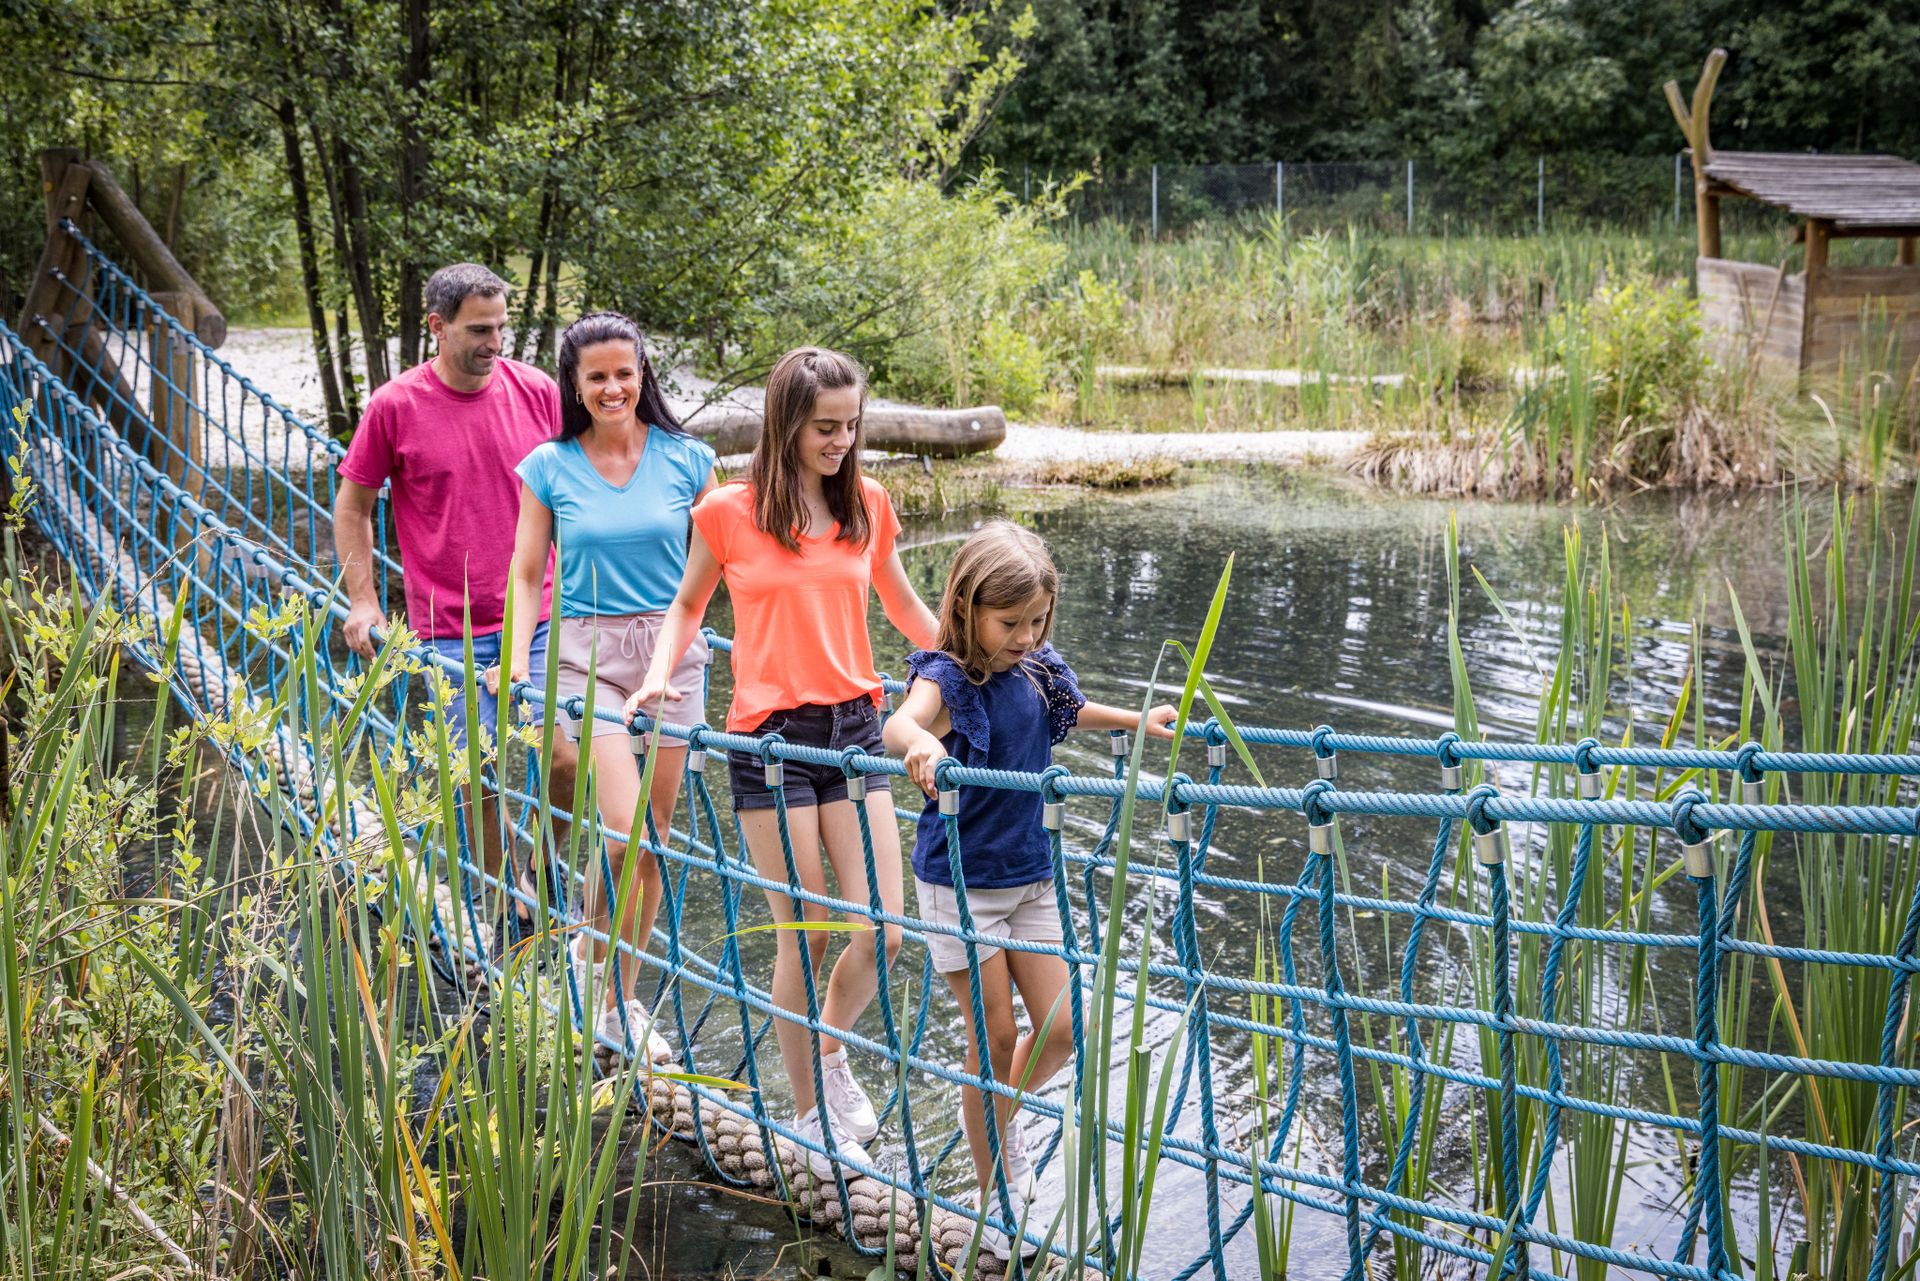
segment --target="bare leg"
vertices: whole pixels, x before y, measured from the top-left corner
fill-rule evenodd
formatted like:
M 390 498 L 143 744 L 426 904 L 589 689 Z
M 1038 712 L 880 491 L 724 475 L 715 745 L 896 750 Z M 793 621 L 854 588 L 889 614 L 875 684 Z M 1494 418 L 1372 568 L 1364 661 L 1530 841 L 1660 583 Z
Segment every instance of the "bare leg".
M 657 857 L 643 846 L 628 868 L 629 843 L 607 837 L 607 864 L 612 869 L 614 896 L 623 900 L 620 936 L 640 952 L 646 949 L 662 897 L 662 877 Z M 632 738 L 623 734 L 603 734 L 590 740 L 602 825 L 611 832 L 624 832 L 639 819 L 639 838 L 645 840 L 644 818 L 636 815 L 641 778 L 638 763 L 631 750 Z M 686 748 L 662 747 L 649 798 L 656 828 L 664 837 L 669 828 L 686 762 Z M 607 890 L 598 857 L 591 854 L 587 880 L 586 915 L 592 926 L 611 936 Z M 607 983 L 606 1002 L 609 1007 L 633 995 L 643 963 L 630 954 L 621 955 L 619 990 Z M 607 952 L 597 941 L 588 951 L 597 960 Z
M 877 990 L 878 972 L 871 934 L 853 934 L 834 965 L 822 1014 L 823 1021 L 832 1026 L 851 1029 L 871 1002 Z M 828 859 L 834 871 L 841 899 L 864 904 L 870 900 L 859 814 L 851 801 L 834 801 L 819 808 L 819 824 Z M 896 916 L 902 912 L 904 890 L 899 828 L 889 794 L 875 791 L 866 801 L 880 906 Z M 892 966 L 903 940 L 900 926 L 890 923 L 883 926 L 888 965 Z M 823 1034 L 820 1042 L 824 1054 L 841 1048 L 841 1041 Z M 867 915 L 849 913 L 848 919 L 857 924 L 874 924 Z
M 1071 977 L 1065 960 L 1058 956 L 1027 952 L 1003 951 L 994 959 L 1004 961 L 1025 1005 L 1033 1029 L 1019 1040 L 1011 1059 L 1011 1075 L 1005 1083 L 1016 1086 L 1025 1078 L 1025 1090 L 1034 1092 L 1050 1080 L 1073 1055 L 1072 1018 L 1068 998 L 1062 996 Z M 1046 1024 L 1051 1011 L 1052 1020 L 1045 1043 L 1039 1041 L 1041 1027 Z M 1018 1112 L 1018 1103 L 1013 1103 L 1010 1112 Z
M 981 1002 L 985 1018 L 994 1081 L 1009 1086 L 1019 1079 L 1016 1064 L 1016 1032 L 1006 952 L 1001 951 L 979 964 Z M 968 1143 L 973 1156 L 978 1184 L 984 1196 L 993 1190 L 991 1158 L 984 1121 L 984 1092 L 975 1086 L 965 1086 L 962 1093 Z M 969 972 L 963 969 L 945 974 L 957 1002 L 967 1042 L 966 1072 L 980 1076 L 980 1056 L 972 1010 L 973 991 Z M 1012 1101 L 995 1094 L 997 1132 L 1003 1161 L 1006 1153 L 1006 1137 L 1013 1110 Z
M 802 1011 L 806 1008 L 806 986 L 800 958 L 802 942 L 808 949 L 817 988 L 828 940 L 824 933 L 776 930 L 776 957 L 771 992 L 772 1003 L 781 1010 Z M 812 1109 L 814 1097 L 809 1031 L 795 1018 L 775 1016 L 774 1029 L 784 1067 L 801 1115 Z M 757 872 L 768 880 L 786 882 L 787 869 L 779 831 L 777 810 L 769 809 L 743 810 L 738 815 L 742 832 Z M 789 807 L 786 812 L 800 888 L 822 895 L 826 888 L 819 853 L 818 808 Z M 793 897 L 782 891 L 769 890 L 766 897 L 775 923 L 796 920 Z M 826 908 L 810 902 L 804 904 L 805 920 L 826 920 Z

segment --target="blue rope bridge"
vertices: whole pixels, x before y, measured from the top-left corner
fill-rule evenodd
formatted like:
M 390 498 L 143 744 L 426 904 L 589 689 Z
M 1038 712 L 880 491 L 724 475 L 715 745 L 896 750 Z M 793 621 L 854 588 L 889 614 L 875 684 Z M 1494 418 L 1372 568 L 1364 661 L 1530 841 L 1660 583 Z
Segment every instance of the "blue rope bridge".
M 1256 1196 L 1328 1216 L 1342 1244 L 1289 1270 L 1361 1278 L 1396 1244 L 1500 1276 L 1606 1269 L 1692 1281 L 1746 1274 L 1728 1191 L 1736 1162 L 1770 1176 L 1769 1156 L 1818 1161 L 1873 1181 L 1870 1281 L 1893 1277 L 1904 1180 L 1918 1174 L 1907 1091 L 1920 1084 L 1906 1002 L 1920 935 L 1920 883 L 1902 882 L 1906 923 L 1888 952 L 1839 952 L 1742 936 L 1758 849 L 1774 833 L 1859 839 L 1913 854 L 1917 810 L 1893 803 L 1805 804 L 1781 799 L 1803 775 L 1857 780 L 1891 803 L 1920 756 L 1495 742 L 1272 729 L 1242 730 L 1246 744 L 1313 767 L 1304 787 L 1259 787 L 1235 779 L 1226 733 L 1212 721 L 1184 731 L 1205 749 L 1205 775 L 1138 782 L 1139 812 L 1166 816 L 1129 854 L 1115 841 L 1126 785 L 1126 736 L 1117 736 L 1111 775 L 1003 773 L 943 763 L 941 789 L 1018 788 L 1044 797 L 1064 945 L 989 939 L 974 932 L 956 857 L 962 940 L 1060 954 L 1072 970 L 1073 1077 L 1052 1094 L 957 1070 L 932 1053 L 932 923 L 882 910 L 869 840 L 866 882 L 825 897 L 802 889 L 789 856 L 786 882 L 758 875 L 709 785 L 710 752 L 841 767 L 859 794 L 870 775 L 903 775 L 897 761 L 682 725 L 661 727 L 690 746 L 684 828 L 646 835 L 666 874 L 661 924 L 649 950 L 621 949 L 649 970 L 686 1072 L 727 1072 L 752 1089 L 678 1085 L 692 1109 L 653 1113 L 733 1182 L 789 1191 L 798 1137 L 766 1102 L 756 1056 L 774 1019 L 799 1020 L 814 1034 L 814 1103 L 824 1106 L 818 1036 L 836 1035 L 902 1083 L 882 1109 L 899 1126 L 899 1160 L 841 1161 L 808 1212 L 875 1252 L 896 1229 L 886 1198 L 977 1215 L 958 1198 L 950 1090 L 965 1082 L 1018 1100 L 1039 1131 L 1042 1172 L 1059 1169 L 1064 1118 L 1116 1155 L 1126 1136 L 1117 1118 L 1079 1114 L 1092 1076 L 1089 987 L 1111 933 L 1138 923 L 1101 917 L 1124 858 L 1132 894 L 1175 903 L 1159 938 L 1130 940 L 1118 959 L 1158 1026 L 1186 1029 L 1164 1052 L 1175 1074 L 1162 1160 L 1204 1199 L 1204 1228 L 1171 1233 L 1164 1276 L 1245 1275 Z M 298 711 L 310 723 L 349 714 L 381 757 L 430 769 L 417 726 L 436 685 L 469 677 L 423 648 L 371 699 L 337 632 L 345 605 L 332 589 L 328 519 L 340 447 L 230 367 L 68 222 L 82 272 L 62 275 L 62 306 L 19 333 L 0 325 L 0 405 L 34 518 L 90 593 L 110 597 L 149 628 L 140 654 L 195 714 L 219 720 L 268 703 L 308 661 L 322 674 Z M 1558 1231 L 1554 1195 L 1568 1160 L 1563 1130 L 1592 1118 L 1671 1136 L 1688 1166 L 1675 1208 L 1677 1247 L 1664 1257 Z M 881 978 L 875 1016 L 859 1029 L 825 1025 L 810 965 L 805 1010 L 777 1009 L 742 952 L 759 890 L 905 931 L 891 975 L 878 928 L 872 932 Z M 1741 957 L 1776 965 L 1843 967 L 1886 1015 L 1877 1053 L 1836 1061 L 1729 1042 L 1719 1020 Z M 1569 975 L 1581 955 L 1692 951 L 1692 1026 L 1672 1032 L 1569 1014 Z M 1871 1091 L 1874 1142 L 1860 1149 L 1731 1123 L 1720 1094 L 1734 1071 Z M 327 793 L 328 766 L 285 734 L 229 753 L 279 816 L 349 856 L 361 840 L 385 842 L 379 820 Z M 1688 926 L 1657 932 L 1582 910 L 1600 846 L 1611 837 L 1679 849 L 1671 914 L 1692 912 Z M 454 983 L 484 958 L 477 885 L 550 911 L 474 864 L 463 835 L 447 850 L 412 830 L 413 854 L 447 888 L 425 920 Z M 1343 883 L 1342 815 L 1421 821 L 1432 834 L 1413 898 L 1359 895 Z M 1208 868 L 1216 826 L 1225 811 L 1256 811 L 1306 845 L 1293 879 L 1233 877 Z M 1662 1112 L 1579 1093 L 1566 1068 L 1586 1048 L 1690 1066 Z M 1552 918 L 1516 914 L 1515 824 L 1570 833 L 1573 865 Z M 1237 974 L 1210 966 L 1212 905 L 1255 906 L 1270 967 Z M 1427 759 L 1432 791 L 1347 791 L 1337 785 L 1343 754 Z M 1422 1164 L 1420 1135 L 1437 1127 L 1472 1131 L 1471 1191 L 1450 1195 Z M 1353 922 L 1358 914 L 1402 925 L 1397 987 L 1368 992 Z M 537 758 L 489 764 L 527 849 L 543 829 Z M 1218 1075 L 1257 1037 L 1278 1048 L 1278 1088 L 1261 1091 L 1257 1129 L 1249 1086 Z M 1434 986 L 1463 941 L 1489 978 L 1478 999 Z M 1694 786 L 1644 799 L 1625 783 L 1637 771 L 1672 771 L 1737 799 L 1716 799 Z M 1542 768 L 1549 794 L 1509 795 L 1478 779 L 1503 766 Z M 579 922 L 579 868 L 553 866 L 561 920 Z M 1316 1101 L 1338 1108 L 1337 1134 L 1312 1136 L 1326 1160 L 1303 1159 Z M 1401 1101 L 1378 1122 L 1360 1086 L 1385 1074 Z M 718 957 L 702 954 L 686 936 L 703 911 L 724 931 Z M 1478 1056 L 1435 1052 L 1457 1027 L 1479 1036 Z M 291 601 L 312 612 L 308 628 L 263 625 Z M 378 548 L 382 592 L 401 572 L 383 540 Z M 1112 1223 L 1088 1263 L 1113 1271 Z M 971 1019 L 984 1030 L 976 964 Z

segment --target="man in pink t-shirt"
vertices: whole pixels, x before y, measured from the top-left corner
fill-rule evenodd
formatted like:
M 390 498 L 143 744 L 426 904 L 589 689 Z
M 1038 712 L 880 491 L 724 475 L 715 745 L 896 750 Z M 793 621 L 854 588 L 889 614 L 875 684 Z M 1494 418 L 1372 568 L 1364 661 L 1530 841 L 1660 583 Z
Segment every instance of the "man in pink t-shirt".
M 426 283 L 425 302 L 436 355 L 376 389 L 339 469 L 341 480 L 333 511 L 335 541 L 350 606 L 343 633 L 350 650 L 369 659 L 376 649 L 372 632 L 388 625 L 375 584 L 373 515 L 379 488 L 389 486 L 409 623 L 437 652 L 459 663 L 470 618 L 476 677 L 478 724 L 493 726 L 498 706 L 478 674 L 499 661 L 506 591 L 522 484 L 514 468 L 534 447 L 558 434 L 559 392 L 553 379 L 537 368 L 501 356 L 509 286 L 486 267 L 468 263 L 443 267 Z M 539 602 L 515 602 L 515 611 L 537 606 L 541 623 L 534 636 L 530 678 L 542 685 L 552 588 L 551 563 Z M 561 741 L 548 771 L 554 795 L 572 800 L 573 751 Z M 486 805 L 481 862 L 496 874 L 502 858 L 494 806 Z M 456 743 L 465 743 L 464 689 L 448 710 L 449 729 Z

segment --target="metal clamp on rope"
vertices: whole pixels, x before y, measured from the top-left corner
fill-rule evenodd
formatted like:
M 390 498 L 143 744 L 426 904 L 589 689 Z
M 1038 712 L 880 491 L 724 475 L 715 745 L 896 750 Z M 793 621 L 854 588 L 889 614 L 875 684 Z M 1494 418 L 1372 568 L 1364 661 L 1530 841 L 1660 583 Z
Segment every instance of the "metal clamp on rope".
M 774 744 L 784 742 L 783 737 L 775 731 L 762 735 L 756 749 L 762 760 L 764 769 L 764 785 L 771 790 L 782 790 L 784 777 L 783 762 L 775 758 L 772 753 Z
M 937 791 L 939 814 L 944 817 L 956 816 L 959 812 L 959 788 L 942 788 Z
M 1437 741 L 1436 750 L 1439 760 L 1440 786 L 1443 791 L 1458 791 L 1464 784 L 1464 765 L 1453 749 L 1460 741 L 1458 734 L 1447 732 Z
M 1210 768 L 1223 768 L 1228 762 L 1228 743 L 1208 743 L 1207 748 L 1207 762 Z
M 1689 787 L 1673 799 L 1673 829 L 1682 842 L 1684 870 L 1689 877 L 1701 879 L 1712 877 L 1715 873 L 1712 845 L 1715 834 L 1694 820 L 1694 808 L 1705 800 L 1697 789 Z
M 1504 825 L 1500 825 L 1488 832 L 1474 832 L 1473 842 L 1476 861 L 1485 866 L 1503 865 L 1508 861 L 1509 841 Z
M 1323 778 L 1310 781 L 1303 789 L 1302 812 L 1308 823 L 1309 849 L 1311 855 L 1333 856 L 1337 842 L 1337 815 L 1326 806 L 1324 795 L 1335 791 L 1333 784 Z
M 1175 774 L 1166 781 L 1166 835 L 1169 842 L 1182 843 L 1191 842 L 1193 831 L 1191 810 L 1179 794 L 1181 788 L 1190 784 L 1194 781 L 1183 772 Z
M 1738 750 L 1739 761 L 1737 772 L 1741 785 L 1741 799 L 1743 804 L 1756 805 L 1764 803 L 1765 781 L 1754 762 L 1764 749 L 1758 742 L 1749 741 Z
M 1312 745 L 1316 755 L 1317 777 L 1331 782 L 1338 780 L 1338 753 L 1329 746 L 1333 731 L 1331 727 L 1323 724 L 1312 731 Z
M 689 749 L 686 767 L 687 772 L 697 775 L 704 774 L 708 755 L 707 751 L 701 748 L 696 747 Z
M 1584 800 L 1600 800 L 1604 791 L 1602 774 L 1592 756 L 1593 751 L 1599 746 L 1598 741 L 1590 737 L 1581 740 L 1574 748 L 1574 762 L 1576 770 L 1578 797 Z
M 1110 742 L 1112 754 L 1116 757 L 1125 757 L 1129 755 L 1131 750 L 1131 735 L 1123 731 L 1110 735 Z
M 1064 823 L 1064 799 L 1057 789 L 1060 780 L 1071 776 L 1071 771 L 1064 766 L 1055 764 L 1042 773 L 1040 791 L 1043 802 L 1042 825 L 1044 830 L 1055 832 L 1061 831 Z
M 868 788 L 867 775 L 860 773 L 848 774 L 846 781 L 847 791 L 847 799 L 857 804 L 864 804 L 867 798 Z
M 1504 825 L 1486 813 L 1489 802 L 1498 797 L 1498 789 L 1484 782 L 1469 795 L 1467 818 L 1473 832 L 1473 845 L 1476 862 L 1484 866 L 1498 866 L 1507 864 L 1510 850 L 1509 841 Z

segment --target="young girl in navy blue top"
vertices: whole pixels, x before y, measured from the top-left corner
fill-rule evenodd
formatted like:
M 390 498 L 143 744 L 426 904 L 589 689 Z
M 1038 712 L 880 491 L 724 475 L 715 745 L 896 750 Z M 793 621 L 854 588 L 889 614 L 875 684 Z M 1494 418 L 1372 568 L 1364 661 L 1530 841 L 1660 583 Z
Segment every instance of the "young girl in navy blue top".
M 920 914 L 935 925 L 960 927 L 945 822 L 934 800 L 937 765 L 948 756 L 969 767 L 1038 773 L 1050 767 L 1052 747 L 1074 728 L 1133 730 L 1137 714 L 1084 700 L 1072 670 L 1049 645 L 1059 578 L 1044 542 L 1031 531 L 997 520 L 971 537 L 954 558 L 940 607 L 937 649 L 910 655 L 911 684 L 902 706 L 886 723 L 883 739 L 928 797 L 912 856 Z M 975 934 L 1058 946 L 1064 936 L 1054 891 L 1051 843 L 1042 825 L 1042 799 L 1036 792 L 976 787 L 961 789 L 959 815 L 960 873 Z M 993 1080 L 1037 1089 L 1072 1056 L 1070 1019 L 1058 1014 L 1043 1044 L 1037 1034 L 1070 978 L 1066 962 L 1056 953 L 1010 950 L 975 942 Z M 980 1073 L 966 944 L 952 934 L 928 932 L 928 947 L 959 1002 L 968 1045 L 967 1072 Z M 1016 1223 L 1032 1190 L 1033 1174 L 1011 1100 L 997 1096 L 997 1127 Z M 964 1089 L 961 1112 L 985 1205 L 997 1212 L 980 1089 Z M 1147 733 L 1171 739 L 1176 710 L 1165 704 L 1148 713 Z M 1017 1039 L 1011 991 L 1017 986 L 1035 1031 Z M 1003 1259 L 1011 1253 L 1006 1234 L 989 1229 L 984 1246 Z

